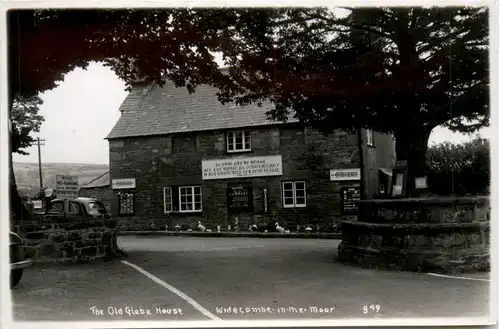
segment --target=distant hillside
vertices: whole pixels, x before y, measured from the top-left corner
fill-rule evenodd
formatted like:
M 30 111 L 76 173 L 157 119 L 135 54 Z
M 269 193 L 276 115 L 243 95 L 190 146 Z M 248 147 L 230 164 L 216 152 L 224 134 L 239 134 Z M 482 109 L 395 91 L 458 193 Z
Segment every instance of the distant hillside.
M 102 164 L 63 163 L 44 163 L 42 165 L 43 187 L 55 188 L 56 180 L 56 175 L 74 175 L 78 176 L 79 185 L 83 185 L 87 184 L 93 180 L 109 171 L 109 166 Z M 33 197 L 39 191 L 39 182 L 38 163 L 14 163 L 14 172 L 18 187 L 23 188 L 27 188 L 31 187 L 31 193 Z

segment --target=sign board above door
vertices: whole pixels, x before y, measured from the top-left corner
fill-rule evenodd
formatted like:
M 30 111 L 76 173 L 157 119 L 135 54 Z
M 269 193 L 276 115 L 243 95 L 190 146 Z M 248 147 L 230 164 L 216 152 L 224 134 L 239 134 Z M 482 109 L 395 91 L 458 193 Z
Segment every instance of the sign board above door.
M 361 178 L 361 169 L 359 168 L 353 168 L 349 169 L 334 169 L 330 170 L 330 180 L 333 181 L 351 181 L 360 180 Z
M 132 189 L 136 187 L 136 182 L 135 178 L 123 178 L 121 179 L 112 179 L 112 189 Z

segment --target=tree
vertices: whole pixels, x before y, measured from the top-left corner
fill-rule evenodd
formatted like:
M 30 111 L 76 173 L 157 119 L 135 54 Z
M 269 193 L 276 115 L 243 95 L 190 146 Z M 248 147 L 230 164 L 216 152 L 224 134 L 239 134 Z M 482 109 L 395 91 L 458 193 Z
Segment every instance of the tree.
M 225 40 L 218 34 L 228 25 L 242 24 L 253 21 L 254 9 L 228 10 L 217 9 L 211 10 L 198 9 L 142 10 L 125 9 L 121 10 L 10 10 L 7 15 L 8 33 L 8 104 L 12 112 L 17 98 L 28 99 L 56 87 L 58 82 L 64 79 L 65 74 L 78 67 L 85 69 L 91 61 L 102 62 L 113 70 L 130 88 L 133 82 L 146 84 L 153 83 L 162 84 L 165 78 L 172 80 L 179 86 L 183 86 L 192 92 L 197 85 L 203 83 L 217 84 L 217 81 L 225 81 L 212 53 Z M 10 206 L 17 218 L 29 218 L 30 214 L 26 210 L 17 191 L 11 156 L 10 161 Z M 16 144 L 15 128 L 11 132 L 11 143 Z
M 18 95 L 14 97 L 10 111 L 10 149 L 9 156 L 11 166 L 10 173 L 11 210 L 14 217 L 25 218 L 30 218 L 31 215 L 25 206 L 23 199 L 18 192 L 13 169 L 12 153 L 16 153 L 29 155 L 24 149 L 32 145 L 34 141 L 32 134 L 40 131 L 41 124 L 44 122 L 43 116 L 39 115 L 39 106 L 44 102 L 37 96 L 25 97 Z
M 460 195 L 469 194 L 475 195 L 482 194 L 489 194 L 490 178 L 490 149 L 488 140 L 477 137 L 472 141 L 460 144 L 454 144 L 447 142 L 436 145 L 430 147 L 427 153 L 427 161 L 426 165 L 430 191 L 439 195 L 445 195 L 456 194 Z
M 34 96 L 27 98 L 18 95 L 14 101 L 10 112 L 11 128 L 11 137 L 10 142 L 11 152 L 27 155 L 29 154 L 24 149 L 32 145 L 35 141 L 35 140 L 31 134 L 39 132 L 42 124 L 45 120 L 44 117 L 38 114 L 39 110 L 39 106 L 43 104 L 43 102 L 40 97 Z
M 228 30 L 232 34 L 231 47 L 222 44 L 219 49 L 226 54 L 226 64 L 230 66 L 230 76 L 235 85 L 221 88 L 220 98 L 224 101 L 234 100 L 241 104 L 272 100 L 277 107 L 268 113 L 273 119 L 286 120 L 291 114 L 311 126 L 327 133 L 338 128 L 353 130 L 362 127 L 395 134 L 397 160 L 408 160 L 408 194 L 414 185 L 413 177 L 423 174 L 429 136 L 435 127 L 445 126 L 455 131 L 471 133 L 489 123 L 488 93 L 489 86 L 487 8 L 450 7 L 446 8 L 343 8 L 348 14 L 341 17 L 334 11 L 322 8 L 269 11 L 256 18 L 260 32 L 238 29 Z

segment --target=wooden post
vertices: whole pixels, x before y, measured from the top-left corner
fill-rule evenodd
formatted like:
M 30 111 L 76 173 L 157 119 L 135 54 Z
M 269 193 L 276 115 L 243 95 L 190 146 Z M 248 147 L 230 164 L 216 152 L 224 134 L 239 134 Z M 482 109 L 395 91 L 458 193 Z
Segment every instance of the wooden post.
M 37 139 L 38 153 L 39 171 L 39 177 L 40 189 L 42 192 L 43 188 L 42 170 L 41 155 L 41 146 L 44 145 L 45 145 L 45 139 L 41 139 L 39 136 Z

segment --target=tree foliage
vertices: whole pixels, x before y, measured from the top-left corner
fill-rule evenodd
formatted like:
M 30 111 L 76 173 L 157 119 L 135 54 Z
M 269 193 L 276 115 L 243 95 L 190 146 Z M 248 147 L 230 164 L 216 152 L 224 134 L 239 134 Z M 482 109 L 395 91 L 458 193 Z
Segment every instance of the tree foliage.
M 226 64 L 230 66 L 230 76 L 235 85 L 223 87 L 219 97 L 224 100 L 234 100 L 241 104 L 271 100 L 277 107 L 268 114 L 274 119 L 285 120 L 292 115 L 315 128 L 328 132 L 338 128 L 353 130 L 363 127 L 394 134 L 396 141 L 397 160 L 407 160 L 409 180 L 408 193 L 413 189 L 413 178 L 423 172 L 429 136 L 435 127 L 444 126 L 456 131 L 471 133 L 489 124 L 488 13 L 486 8 L 455 7 L 439 8 L 379 8 L 344 8 L 343 16 L 337 11 L 323 8 L 293 9 L 267 12 L 261 15 L 259 25 L 264 27 L 259 33 L 232 30 L 231 48 L 221 49 L 226 55 Z
M 11 148 L 11 152 L 18 153 L 24 155 L 29 155 L 24 149 L 32 145 L 36 141 L 32 134 L 39 132 L 42 124 L 45 120 L 43 116 L 39 114 L 39 106 L 43 104 L 41 98 L 37 96 L 27 97 L 17 96 L 14 101 L 10 112 L 11 128 L 11 137 L 10 142 Z
M 468 194 L 477 195 L 488 195 L 490 184 L 490 148 L 489 141 L 478 137 L 469 142 L 458 144 L 454 144 L 447 142 L 436 145 L 430 147 L 427 153 L 427 160 L 426 165 L 428 173 L 429 190 L 439 195 L 449 195 L 453 194 L 462 195 Z
M 346 8 L 347 14 L 340 17 L 335 11 L 322 8 L 288 10 L 277 18 L 274 11 L 266 20 L 264 33 L 249 38 L 234 31 L 233 45 L 226 61 L 233 68 L 230 73 L 238 88 L 225 88 L 220 96 L 243 104 L 268 100 L 275 102 L 277 108 L 269 113 L 273 118 L 284 120 L 291 114 L 314 127 L 328 132 L 336 128 L 353 129 L 364 127 L 395 134 L 397 158 L 408 162 L 417 171 L 424 163 L 428 139 L 432 130 L 438 126 L 445 126 L 455 131 L 472 132 L 489 123 L 488 97 L 489 86 L 487 8 Z M 254 47 L 248 48 L 249 39 Z
M 221 89 L 221 100 L 235 100 L 242 104 L 271 100 L 278 106 L 269 114 L 276 119 L 285 119 L 291 112 L 303 121 L 327 131 L 334 127 L 355 129 L 361 126 L 387 132 L 430 130 L 442 124 L 456 130 L 470 132 L 488 123 L 488 45 L 487 9 L 460 7 L 438 8 L 380 8 L 343 8 L 347 15 L 339 16 L 338 11 L 324 8 L 120 10 L 96 11 L 41 10 L 10 13 L 11 27 L 11 36 L 10 51 L 11 85 L 15 92 L 33 93 L 53 88 L 63 75 L 78 66 L 85 68 L 89 61 L 103 61 L 129 84 L 138 78 L 159 83 L 166 77 L 193 91 L 199 83 L 209 83 Z M 221 52 L 231 74 L 222 74 L 214 59 L 213 52 Z M 73 45 L 62 52 L 58 50 L 61 44 Z M 464 125 L 465 119 L 472 120 L 474 124 Z M 402 129 L 402 121 L 410 126 Z

